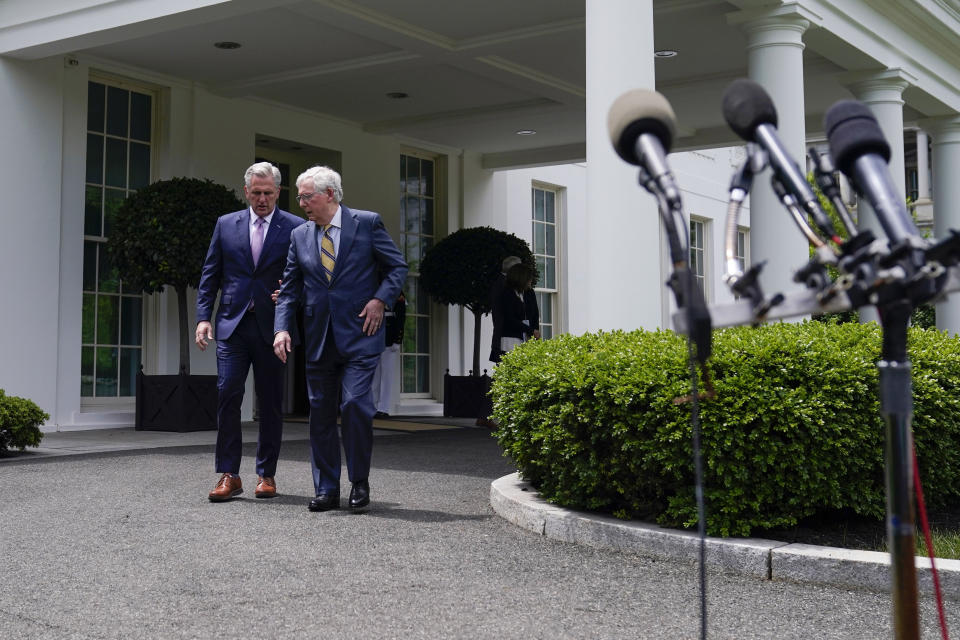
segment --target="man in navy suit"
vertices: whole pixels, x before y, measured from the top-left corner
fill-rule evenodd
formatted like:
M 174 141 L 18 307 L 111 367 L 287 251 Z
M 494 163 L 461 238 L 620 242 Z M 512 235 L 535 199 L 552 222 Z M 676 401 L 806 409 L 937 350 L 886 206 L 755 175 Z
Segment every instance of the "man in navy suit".
M 243 492 L 239 473 L 242 454 L 240 415 L 246 379 L 252 364 L 259 407 L 259 433 L 256 463 L 258 478 L 255 496 L 259 498 L 275 497 L 276 493 L 275 473 L 281 444 L 282 428 L 281 406 L 285 365 L 274 357 L 272 348 L 275 307 L 270 295 L 281 279 L 292 230 L 305 222 L 300 218 L 276 207 L 282 175 L 271 163 L 259 162 L 248 168 L 244 176 L 244 193 L 250 208 L 222 216 L 218 219 L 203 267 L 198 291 L 195 341 L 202 351 L 214 336 L 210 319 L 218 290 L 221 298 L 216 315 L 218 387 L 218 432 L 214 470 L 222 475 L 208 497 L 215 502 L 230 500 Z
M 277 301 L 274 352 L 284 363 L 292 346 L 290 331 L 294 325 L 296 308 L 303 306 L 307 381 L 310 410 L 311 461 L 316 495 L 309 504 L 310 511 L 324 511 L 340 507 L 340 439 L 337 429 L 338 402 L 342 421 L 343 445 L 351 488 L 348 505 L 354 510 L 369 505 L 369 475 L 373 437 L 372 422 L 375 411 L 371 382 L 385 344 L 383 320 L 386 302 L 396 300 L 404 283 L 408 267 L 377 213 L 352 209 L 341 204 L 342 191 L 340 175 L 328 167 L 312 167 L 297 178 L 298 200 L 310 221 L 293 231 L 282 284 Z

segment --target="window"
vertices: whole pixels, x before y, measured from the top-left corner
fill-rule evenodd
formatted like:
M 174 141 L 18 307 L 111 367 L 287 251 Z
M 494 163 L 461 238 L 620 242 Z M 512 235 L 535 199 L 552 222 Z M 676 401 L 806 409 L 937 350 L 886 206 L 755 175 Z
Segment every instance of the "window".
M 127 291 L 116 269 L 110 262 L 105 247 L 114 215 L 129 193 L 149 183 L 151 174 L 154 95 L 147 92 L 91 80 L 88 84 L 88 110 L 84 231 L 82 324 L 81 333 L 81 397 L 127 397 L 135 395 L 135 382 L 142 355 L 142 296 L 139 291 Z
M 535 288 L 538 306 L 540 311 L 541 337 L 545 339 L 552 338 L 557 329 L 555 318 L 558 287 L 557 266 L 557 191 L 535 186 L 532 190 L 532 209 L 533 213 L 532 224 L 533 252 L 539 275 Z
M 691 219 L 690 224 L 690 269 L 702 291 L 706 294 L 705 283 L 705 223 L 699 220 Z
M 742 272 L 746 272 L 749 261 L 748 256 L 748 230 L 740 229 L 737 233 L 737 237 L 736 258 Z
M 409 266 L 405 295 L 407 302 L 403 344 L 401 348 L 402 368 L 401 394 L 430 394 L 431 358 L 430 354 L 431 334 L 430 302 L 428 296 L 421 290 L 419 282 L 419 264 L 424 255 L 434 244 L 435 198 L 435 159 L 404 154 L 400 158 L 400 183 L 401 249 Z

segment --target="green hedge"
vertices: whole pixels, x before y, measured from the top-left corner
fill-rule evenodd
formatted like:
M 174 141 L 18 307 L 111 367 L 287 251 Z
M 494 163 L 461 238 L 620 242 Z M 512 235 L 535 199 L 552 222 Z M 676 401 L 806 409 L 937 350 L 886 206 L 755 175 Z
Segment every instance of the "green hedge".
M 6 395 L 3 389 L 0 389 L 0 454 L 6 453 L 10 448 L 15 448 L 21 451 L 28 446 L 38 446 L 43 435 L 39 428 L 50 416 L 44 412 L 33 402 L 24 398 Z
M 876 364 L 880 350 L 880 328 L 876 325 L 809 322 L 715 331 L 711 368 L 717 397 L 700 403 L 709 534 L 746 537 L 754 530 L 795 525 L 799 519 L 827 510 L 848 508 L 860 514 L 882 519 L 885 510 L 884 469 L 884 427 L 879 411 Z M 621 518 L 653 519 L 666 526 L 690 527 L 696 523 L 689 403 L 675 404 L 674 399 L 689 394 L 685 339 L 668 331 L 603 333 L 528 342 L 510 353 L 496 369 L 492 389 L 498 441 L 521 472 L 549 501 L 568 507 L 609 512 Z M 915 441 L 928 504 L 935 507 L 955 502 L 960 493 L 960 341 L 934 331 L 910 329 L 909 341 L 913 372 Z

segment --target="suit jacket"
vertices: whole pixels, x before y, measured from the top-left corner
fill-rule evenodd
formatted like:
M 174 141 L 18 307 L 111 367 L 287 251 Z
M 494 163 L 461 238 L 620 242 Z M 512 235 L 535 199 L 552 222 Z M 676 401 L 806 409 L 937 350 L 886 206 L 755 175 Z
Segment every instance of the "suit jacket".
M 326 340 L 332 337 L 339 352 L 347 358 L 381 353 L 385 349 L 384 324 L 373 336 L 366 336 L 362 330 L 364 319 L 358 316 L 372 297 L 388 303 L 395 301 L 404 284 L 408 268 L 399 250 L 387 232 L 379 215 L 373 212 L 351 209 L 341 204 L 341 234 L 332 278 L 328 284 L 320 259 L 318 226 L 311 221 L 294 230 L 291 236 L 286 268 L 278 301 L 274 331 L 291 331 L 295 324 L 295 311 L 299 303 L 303 304 L 306 357 L 308 361 L 319 362 Z
M 230 337 L 246 311 L 252 298 L 257 323 L 264 340 L 272 345 L 275 307 L 271 296 L 283 274 L 291 232 L 304 223 L 303 219 L 277 208 L 271 219 L 258 263 L 254 266 L 250 243 L 250 212 L 246 209 L 221 216 L 217 221 L 202 271 L 197 300 L 197 322 L 211 320 L 216 294 L 220 290 L 220 302 L 216 312 L 215 335 L 219 341 Z

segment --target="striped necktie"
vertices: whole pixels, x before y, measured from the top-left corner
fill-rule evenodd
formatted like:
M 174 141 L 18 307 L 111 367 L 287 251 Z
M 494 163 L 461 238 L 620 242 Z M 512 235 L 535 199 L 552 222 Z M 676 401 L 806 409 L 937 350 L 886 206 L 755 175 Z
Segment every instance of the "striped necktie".
M 332 225 L 327 224 L 323 228 L 323 233 L 321 241 L 321 262 L 328 281 L 331 281 L 335 264 L 335 249 L 334 244 L 329 232 Z

